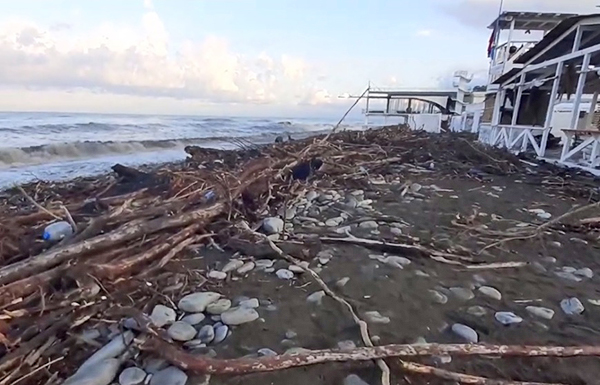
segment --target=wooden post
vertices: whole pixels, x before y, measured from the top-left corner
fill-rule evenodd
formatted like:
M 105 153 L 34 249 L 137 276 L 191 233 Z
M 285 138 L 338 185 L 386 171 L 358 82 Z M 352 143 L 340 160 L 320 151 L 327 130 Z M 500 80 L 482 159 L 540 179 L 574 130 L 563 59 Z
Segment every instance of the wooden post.
M 588 68 L 590 63 L 591 56 L 590 52 L 583 57 L 582 65 L 575 96 L 574 95 L 573 111 L 571 121 L 571 128 L 576 129 L 579 116 L 579 109 L 581 104 L 581 100 L 586 81 L 586 77 L 588 72 Z
M 541 153 L 542 158 L 545 154 L 548 137 L 553 127 L 552 122 L 554 110 L 563 69 L 564 67 L 564 62 L 559 62 L 556 67 L 555 76 L 549 99 L 547 112 L 544 127 L 544 131 L 542 136 L 542 140 L 540 145 Z

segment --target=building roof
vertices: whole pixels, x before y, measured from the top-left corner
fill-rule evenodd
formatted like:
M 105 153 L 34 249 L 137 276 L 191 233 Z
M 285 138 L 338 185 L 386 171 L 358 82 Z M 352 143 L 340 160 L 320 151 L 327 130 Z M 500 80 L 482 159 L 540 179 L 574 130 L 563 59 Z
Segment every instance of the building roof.
M 515 60 L 515 63 L 523 64 L 529 61 L 575 25 L 584 20 L 592 18 L 600 18 L 600 14 L 591 14 L 587 15 L 581 15 L 569 18 L 564 20 L 544 36 L 544 38 L 533 47 Z M 565 39 L 554 46 L 552 49 L 545 53 L 543 60 L 559 56 L 564 53 L 572 47 L 574 39 L 574 33 L 573 36 Z
M 561 22 L 566 19 L 577 16 L 577 14 L 565 13 L 551 13 L 529 12 L 524 12 L 506 11 L 501 14 L 489 25 L 488 29 L 494 29 L 499 25 L 500 29 L 509 29 L 513 18 L 515 21 L 515 30 L 526 30 L 547 31 L 551 30 Z

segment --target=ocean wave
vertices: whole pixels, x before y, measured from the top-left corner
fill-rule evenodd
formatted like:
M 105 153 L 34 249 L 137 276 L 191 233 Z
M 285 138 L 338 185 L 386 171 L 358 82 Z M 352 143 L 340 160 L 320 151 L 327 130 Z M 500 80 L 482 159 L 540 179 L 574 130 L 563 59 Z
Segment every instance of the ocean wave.
M 115 142 L 117 141 L 90 141 L 78 142 L 56 143 L 25 147 L 14 148 L 0 148 L 0 167 L 17 167 L 21 166 L 57 162 L 69 160 L 95 158 L 109 155 L 124 154 L 131 154 L 155 151 L 178 149 L 183 149 L 186 145 L 229 140 L 226 138 L 193 138 L 177 140 L 135 141 Z
M 220 136 L 159 140 L 125 141 L 84 141 L 46 144 L 26 147 L 0 147 L 0 167 L 4 168 L 57 162 L 71 160 L 97 158 L 110 155 L 143 153 L 167 150 L 181 150 L 188 145 L 198 145 L 206 147 L 225 148 L 235 148 L 235 139 L 243 139 L 248 142 L 259 145 L 273 142 L 276 136 L 272 133 L 260 133 L 252 136 Z M 296 138 L 300 139 L 308 136 L 326 132 L 326 131 L 306 131 L 302 134 L 296 133 Z

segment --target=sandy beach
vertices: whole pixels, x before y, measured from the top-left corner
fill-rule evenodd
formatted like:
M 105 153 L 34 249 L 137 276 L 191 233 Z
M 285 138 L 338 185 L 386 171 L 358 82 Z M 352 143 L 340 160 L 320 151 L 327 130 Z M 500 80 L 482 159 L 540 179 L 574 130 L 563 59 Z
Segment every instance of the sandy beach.
M 1 197 L 0 338 L 0 373 L 4 384 L 172 384 L 382 384 L 381 363 L 358 358 L 365 341 L 347 304 L 366 325 L 373 346 L 407 344 L 429 348 L 459 346 L 453 354 L 416 354 L 385 358 L 393 384 L 450 384 L 456 373 L 477 376 L 482 384 L 546 383 L 551 384 L 595 384 L 599 375 L 597 352 L 580 352 L 571 357 L 526 357 L 536 349 L 524 346 L 600 346 L 600 292 L 598 288 L 598 183 L 592 176 L 482 146 L 469 134 L 429 134 L 400 127 L 375 130 L 348 132 L 240 150 L 212 150 L 190 147 L 187 161 L 65 182 L 37 182 L 4 192 Z M 314 350 L 347 353 L 354 358 L 261 373 L 230 374 L 244 363 L 262 363 L 262 371 L 284 356 L 301 363 Z M 44 228 L 53 221 L 71 219 L 78 230 L 54 246 L 40 239 Z M 170 348 L 212 368 L 202 373 L 182 364 Z M 496 345 L 513 347 L 497 354 L 464 354 L 468 348 Z M 216 293 L 213 298 L 193 299 L 192 293 Z

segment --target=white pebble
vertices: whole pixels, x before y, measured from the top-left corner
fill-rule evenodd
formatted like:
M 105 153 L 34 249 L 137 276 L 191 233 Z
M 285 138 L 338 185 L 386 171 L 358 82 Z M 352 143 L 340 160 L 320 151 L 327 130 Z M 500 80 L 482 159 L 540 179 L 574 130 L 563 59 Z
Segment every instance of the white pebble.
M 478 288 L 479 292 L 486 296 L 496 300 L 501 300 L 502 296 L 502 294 L 496 289 L 492 287 L 488 286 L 482 286 Z
M 508 325 L 521 323 L 523 320 L 522 318 L 518 316 L 511 312 L 496 312 L 495 315 L 496 320 L 504 325 Z
M 552 319 L 555 313 L 554 310 L 547 308 L 543 307 L 531 306 L 527 306 L 526 309 L 528 312 L 535 316 L 549 320 Z
M 288 280 L 294 278 L 294 273 L 289 270 L 285 269 L 279 269 L 276 273 L 277 277 L 281 279 Z
M 452 331 L 456 334 L 461 337 L 465 340 L 471 343 L 477 343 L 478 341 L 478 336 L 477 332 L 468 326 L 459 323 L 455 323 L 457 324 L 452 325 Z

